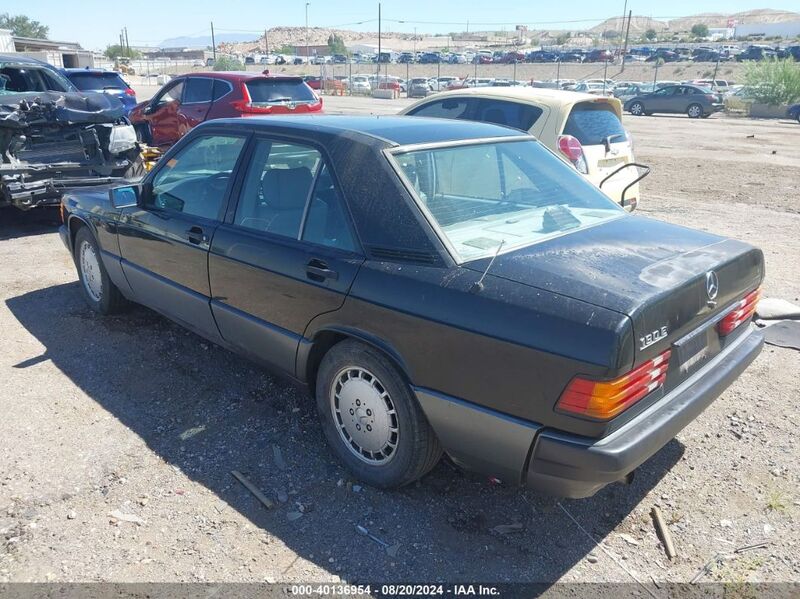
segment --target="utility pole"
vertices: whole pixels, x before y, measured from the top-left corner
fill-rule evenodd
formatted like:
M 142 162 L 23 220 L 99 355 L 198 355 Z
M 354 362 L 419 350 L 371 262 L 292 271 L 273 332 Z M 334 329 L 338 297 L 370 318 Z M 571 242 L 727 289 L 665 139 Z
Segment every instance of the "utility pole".
M 268 38 L 267 34 L 267 30 L 266 27 L 264 31 L 265 51 L 265 55 L 268 55 L 269 53 Z
M 129 57 L 130 55 L 130 46 L 128 36 L 127 27 L 124 27 L 124 31 L 125 45 L 127 49 L 128 55 Z
M 308 17 L 308 8 L 311 2 L 305 2 L 305 25 L 306 59 L 307 64 L 310 62 L 309 45 L 309 40 Z
M 627 51 L 632 13 L 632 9 L 628 15 L 628 19 L 626 31 L 624 39 L 624 45 L 623 49 L 622 58 L 621 72 L 623 72 L 625 67 L 625 59 Z
M 210 24 L 211 26 L 211 31 L 212 49 L 212 53 L 214 62 L 216 63 L 216 47 L 214 29 L 213 21 L 212 20 Z
M 381 41 L 381 4 L 379 1 L 378 6 L 378 45 L 377 68 L 377 79 L 376 83 L 379 89 L 380 87 L 381 58 L 381 52 L 382 48 Z

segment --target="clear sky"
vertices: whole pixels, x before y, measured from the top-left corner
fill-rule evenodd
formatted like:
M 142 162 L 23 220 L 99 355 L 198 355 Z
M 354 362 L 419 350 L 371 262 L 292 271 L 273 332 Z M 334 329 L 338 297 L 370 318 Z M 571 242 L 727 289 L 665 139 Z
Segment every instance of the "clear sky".
M 130 43 L 137 45 L 155 45 L 168 37 L 208 35 L 211 19 L 219 32 L 256 32 L 274 26 L 303 26 L 305 22 L 305 0 L 266 1 L 248 0 L 166 0 L 162 1 L 92 0 L 2 0 L 0 11 L 26 15 L 49 26 L 51 39 L 80 42 L 85 48 L 100 49 L 118 40 L 119 30 L 127 25 Z M 460 0 L 382 0 L 382 16 L 387 30 L 413 32 L 415 25 L 421 33 L 464 31 L 469 20 L 470 29 L 513 29 L 514 24 L 526 24 L 532 28 L 588 28 L 607 18 L 622 14 L 624 1 L 571 0 L 567 2 L 511 0 L 467 1 Z M 759 8 L 800 11 L 799 0 L 767 0 L 770 4 L 760 5 L 747 0 L 672 0 L 668 2 L 629 0 L 628 5 L 635 15 L 668 18 L 687 16 L 703 12 L 730 13 Z M 313 0 L 308 7 L 309 26 L 334 27 L 372 31 L 377 31 L 377 20 L 377 0 Z

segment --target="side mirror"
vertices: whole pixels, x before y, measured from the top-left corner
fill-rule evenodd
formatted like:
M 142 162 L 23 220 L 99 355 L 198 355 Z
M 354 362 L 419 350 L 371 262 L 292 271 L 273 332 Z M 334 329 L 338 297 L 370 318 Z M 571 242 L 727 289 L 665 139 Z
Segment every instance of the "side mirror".
M 119 209 L 138 206 L 139 200 L 139 196 L 140 190 L 138 186 L 124 186 L 122 187 L 112 188 L 109 192 L 110 201 L 113 208 Z

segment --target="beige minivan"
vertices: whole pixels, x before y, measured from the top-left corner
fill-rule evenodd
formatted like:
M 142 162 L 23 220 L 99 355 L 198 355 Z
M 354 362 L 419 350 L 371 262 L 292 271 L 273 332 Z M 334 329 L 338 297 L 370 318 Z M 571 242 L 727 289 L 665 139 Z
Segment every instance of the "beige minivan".
M 529 132 L 561 158 L 572 165 L 610 197 L 632 211 L 640 201 L 638 180 L 649 171 L 634 164 L 633 140 L 621 123 L 622 107 L 618 99 L 568 91 L 526 87 L 483 87 L 444 92 L 432 95 L 409 106 L 400 113 L 406 115 L 474 120 L 509 126 Z

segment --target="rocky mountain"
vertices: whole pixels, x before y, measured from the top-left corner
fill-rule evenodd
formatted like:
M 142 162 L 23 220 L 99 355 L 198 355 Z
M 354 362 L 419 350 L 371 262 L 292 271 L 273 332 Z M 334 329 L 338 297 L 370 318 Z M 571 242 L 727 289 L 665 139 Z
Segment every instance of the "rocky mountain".
M 745 23 L 771 23 L 800 20 L 800 13 L 788 11 L 781 11 L 770 9 L 758 9 L 743 12 L 726 14 L 720 13 L 702 13 L 687 17 L 665 21 L 654 20 L 648 17 L 634 15 L 631 19 L 631 34 L 639 35 L 651 28 L 658 32 L 662 31 L 679 32 L 689 31 L 693 25 L 700 23 L 713 28 L 726 27 L 731 20 L 740 24 Z M 611 18 L 590 29 L 592 33 L 601 34 L 606 31 L 622 31 L 622 16 Z

